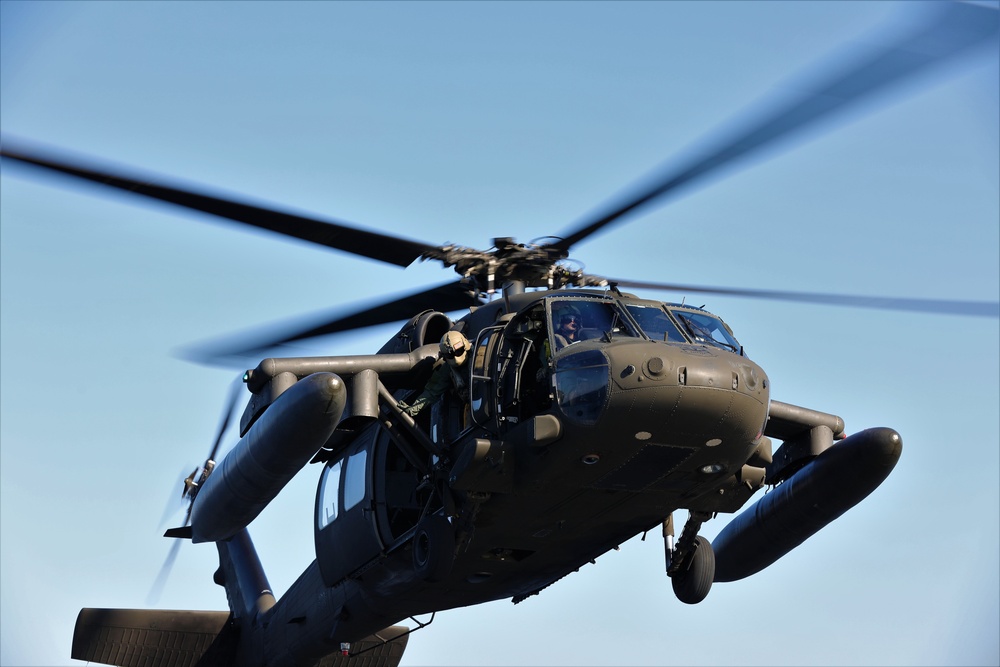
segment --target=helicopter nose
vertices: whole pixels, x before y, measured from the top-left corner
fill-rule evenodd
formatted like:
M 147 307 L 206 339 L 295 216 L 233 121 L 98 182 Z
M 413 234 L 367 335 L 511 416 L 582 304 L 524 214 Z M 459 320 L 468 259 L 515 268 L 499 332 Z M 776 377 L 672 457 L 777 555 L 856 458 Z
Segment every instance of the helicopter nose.
M 768 380 L 762 369 L 747 358 L 727 351 L 692 345 L 665 345 L 660 342 L 608 349 L 612 380 L 608 417 L 635 431 L 635 438 L 646 438 L 666 444 L 695 447 L 735 442 L 750 443 L 760 437 L 766 415 L 769 398 Z
M 769 402 L 768 379 L 761 368 L 744 356 L 723 349 L 697 345 L 638 340 L 616 340 L 596 348 L 583 349 L 556 358 L 553 377 L 558 414 L 566 436 L 547 450 L 545 483 L 640 492 L 651 488 L 670 493 L 702 492 L 741 469 L 761 443 Z M 741 495 L 719 496 L 719 502 L 736 502 Z

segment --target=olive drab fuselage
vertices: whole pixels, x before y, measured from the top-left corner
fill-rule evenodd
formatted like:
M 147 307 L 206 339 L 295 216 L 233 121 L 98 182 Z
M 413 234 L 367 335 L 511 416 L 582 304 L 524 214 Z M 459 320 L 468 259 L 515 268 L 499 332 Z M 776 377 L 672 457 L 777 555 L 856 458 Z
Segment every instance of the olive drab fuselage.
M 316 543 L 318 564 L 325 585 L 357 587 L 380 613 L 369 624 L 381 627 L 408 615 L 506 597 L 518 599 L 530 595 L 633 536 L 657 526 L 678 507 L 708 512 L 732 512 L 740 508 L 764 480 L 746 469 L 764 465 L 753 458 L 762 445 L 769 400 L 768 377 L 742 350 L 723 321 L 703 310 L 638 299 L 608 291 L 569 290 L 515 294 L 480 307 L 453 325 L 472 342 L 467 395 L 449 394 L 417 422 L 442 449 L 449 475 L 436 487 L 378 422 L 333 439 L 317 495 Z M 436 513 L 448 516 L 456 534 L 455 557 L 445 582 L 429 592 L 429 584 L 415 574 L 410 555 L 412 537 L 422 517 Z M 432 343 L 444 321 L 438 312 L 415 317 L 382 351 L 399 353 Z M 558 311 L 568 305 L 582 314 L 579 340 L 564 345 L 554 338 Z M 394 391 L 402 398 L 419 393 L 423 377 L 415 374 Z

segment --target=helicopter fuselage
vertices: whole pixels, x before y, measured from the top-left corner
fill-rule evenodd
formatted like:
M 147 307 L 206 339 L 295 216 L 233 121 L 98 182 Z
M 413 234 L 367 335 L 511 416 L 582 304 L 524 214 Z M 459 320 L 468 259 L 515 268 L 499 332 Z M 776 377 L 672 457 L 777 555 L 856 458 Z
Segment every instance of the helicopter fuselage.
M 678 508 L 707 513 L 737 511 L 763 483 L 771 445 L 763 433 L 769 402 L 768 378 L 744 353 L 723 321 L 700 309 L 643 300 L 609 291 L 568 290 L 513 294 L 486 304 L 447 328 L 441 313 L 424 313 L 412 319 L 376 356 L 309 359 L 265 361 L 247 377 L 254 396 L 243 418 L 246 433 L 277 398 L 271 391 L 275 380 L 324 370 L 343 375 L 348 393 L 365 393 L 362 371 L 373 371 L 392 388 L 394 398 L 407 398 L 423 386 L 441 329 L 453 328 L 467 336 L 472 347 L 462 392 L 451 392 L 412 424 L 386 399 L 389 391 L 383 384 L 378 414 L 359 397 L 349 397 L 349 412 L 316 458 L 325 461 L 316 498 L 316 561 L 269 613 L 268 625 L 281 635 L 272 646 L 314 646 L 318 655 L 331 651 L 329 642 L 353 641 L 409 616 L 504 598 L 523 600 L 636 535 L 660 526 Z M 326 628 L 309 643 L 315 612 L 302 622 L 301 603 L 325 589 Z M 583 325 L 570 342 L 558 336 L 560 310 Z M 425 561 L 415 565 L 415 550 L 424 551 Z

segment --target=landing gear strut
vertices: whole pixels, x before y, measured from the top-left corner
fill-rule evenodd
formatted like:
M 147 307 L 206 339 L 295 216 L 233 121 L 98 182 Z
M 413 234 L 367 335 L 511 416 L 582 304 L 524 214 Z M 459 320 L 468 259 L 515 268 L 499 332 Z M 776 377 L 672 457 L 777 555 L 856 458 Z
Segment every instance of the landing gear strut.
M 711 518 L 711 514 L 703 512 L 691 512 L 675 548 L 673 544 L 673 518 L 671 514 L 664 523 L 664 533 L 667 563 L 667 573 L 671 580 L 674 593 L 680 601 L 689 604 L 697 604 L 706 598 L 712 586 L 715 570 L 715 556 L 711 544 L 697 533 L 703 522 Z

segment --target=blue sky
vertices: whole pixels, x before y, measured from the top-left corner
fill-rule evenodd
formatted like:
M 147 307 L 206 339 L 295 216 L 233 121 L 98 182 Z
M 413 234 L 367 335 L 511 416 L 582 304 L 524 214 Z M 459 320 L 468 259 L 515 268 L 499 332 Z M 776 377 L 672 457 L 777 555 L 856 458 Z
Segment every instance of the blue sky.
M 231 194 L 431 242 L 487 247 L 496 235 L 527 240 L 560 232 L 660 164 L 770 99 L 794 94 L 831 52 L 863 49 L 868 39 L 914 20 L 918 5 L 888 3 L 121 3 L 20 3 L 0 2 L 0 118 L 4 133 Z M 0 665 L 68 665 L 73 622 L 81 606 L 142 607 L 169 547 L 159 520 L 180 479 L 207 453 L 229 383 L 239 369 L 204 368 L 176 358 L 176 348 L 272 321 L 441 282 L 453 275 L 427 263 L 402 270 L 4 165 L 0 180 L 0 624 Z M 432 627 L 413 635 L 403 664 L 767 664 L 996 664 L 1000 658 L 1000 453 L 1000 336 L 996 319 L 937 316 L 688 296 L 723 317 L 772 381 L 774 398 L 843 416 L 849 431 L 890 425 L 904 436 L 904 455 L 890 479 L 868 499 L 774 566 L 742 582 L 717 585 L 704 603 L 688 608 L 671 594 L 659 537 L 632 541 L 517 607 L 507 601 L 439 614 Z M 594 273 L 676 283 L 997 301 L 1000 290 L 1000 68 L 994 44 L 711 180 L 574 247 L 574 257 Z M 250 528 L 273 588 L 282 593 L 312 558 L 312 507 L 319 470 L 304 470 Z M 212 545 L 185 545 L 157 607 L 225 609 L 225 593 L 210 581 L 218 559 Z M 383 328 L 305 347 L 296 353 L 374 352 L 395 330 Z M 726 522 L 722 515 L 702 530 L 711 538 Z M 688 295 L 643 293 L 674 301 Z

